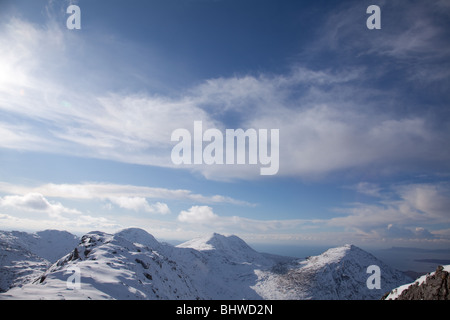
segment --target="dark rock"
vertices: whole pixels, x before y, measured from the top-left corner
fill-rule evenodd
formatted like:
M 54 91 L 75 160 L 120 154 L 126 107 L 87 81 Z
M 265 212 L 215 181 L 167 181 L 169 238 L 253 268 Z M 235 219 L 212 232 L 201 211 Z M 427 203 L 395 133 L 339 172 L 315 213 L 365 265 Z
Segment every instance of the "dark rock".
M 143 261 L 137 258 L 136 257 L 135 261 L 140 264 L 141 264 L 141 266 L 145 269 L 149 269 L 149 265 Z
M 144 273 L 144 276 L 149 280 L 153 280 L 151 275 L 147 273 Z
M 420 285 L 416 282 L 403 291 L 397 299 L 398 300 L 450 300 L 450 277 L 449 272 L 445 271 L 442 266 L 438 266 L 435 272 L 426 276 L 426 280 Z

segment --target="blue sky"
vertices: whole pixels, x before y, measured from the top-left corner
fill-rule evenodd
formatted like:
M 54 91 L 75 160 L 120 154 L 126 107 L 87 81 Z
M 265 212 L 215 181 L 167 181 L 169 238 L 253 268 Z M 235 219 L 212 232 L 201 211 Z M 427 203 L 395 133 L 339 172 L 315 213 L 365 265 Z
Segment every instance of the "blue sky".
M 213 0 L 129 1 L 5 1 L 0 3 L 0 228 L 25 230 L 64 229 L 78 234 L 99 229 L 112 232 L 128 226 L 140 226 L 159 238 L 184 240 L 208 232 L 234 233 L 251 242 L 330 246 L 347 243 L 366 246 L 391 246 L 448 247 L 450 240 L 450 113 L 448 88 L 450 84 L 450 7 L 446 1 L 293 1 Z M 272 176 L 261 176 L 257 165 L 173 165 L 171 133 L 178 128 L 193 129 L 194 121 L 202 121 L 204 128 L 231 129 L 279 129 L 279 172 Z M 67 7 L 73 3 L 81 8 L 81 30 L 66 29 Z M 381 30 L 368 30 L 366 8 L 374 3 L 381 8 Z

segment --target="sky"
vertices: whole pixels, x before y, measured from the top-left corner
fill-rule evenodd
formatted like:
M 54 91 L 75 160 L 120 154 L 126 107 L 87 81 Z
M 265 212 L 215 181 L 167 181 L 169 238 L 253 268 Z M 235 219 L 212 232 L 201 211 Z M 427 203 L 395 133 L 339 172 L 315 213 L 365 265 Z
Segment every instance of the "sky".
M 95 230 L 113 232 L 128 227 L 141 227 L 160 239 L 184 241 L 206 233 L 236 234 L 250 243 L 335 246 L 350 243 L 360 246 L 446 248 L 450 245 L 450 6 L 449 1 L 326 1 L 222 0 L 109 1 L 0 0 L 0 229 L 33 231 L 56 229 L 81 234 Z M 227 130 L 254 130 L 259 141 L 257 163 L 250 163 L 250 139 L 245 163 L 175 163 L 172 152 L 182 139 L 172 139 L 177 128 L 192 133 L 192 155 L 195 151 L 195 123 L 201 122 L 203 132 L 221 133 L 225 143 Z M 278 165 L 275 174 L 262 175 L 261 142 Z M 371 4 L 380 7 L 380 29 L 369 29 L 366 23 L 373 13 L 366 10 Z M 74 13 L 66 9 L 71 5 L 78 5 L 80 29 L 67 28 Z M 200 153 L 213 142 L 200 135 Z M 278 130 L 280 136 L 261 139 L 264 131 Z

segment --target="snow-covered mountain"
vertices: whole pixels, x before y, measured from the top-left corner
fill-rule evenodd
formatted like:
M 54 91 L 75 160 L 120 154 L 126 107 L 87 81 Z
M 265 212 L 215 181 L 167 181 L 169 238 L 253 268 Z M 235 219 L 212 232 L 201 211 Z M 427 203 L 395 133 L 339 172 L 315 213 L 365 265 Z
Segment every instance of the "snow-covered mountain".
M 387 292 L 400 285 L 412 281 L 408 277 L 393 269 L 366 252 L 352 245 L 331 249 L 320 255 L 303 260 L 256 252 L 241 239 L 235 236 L 225 236 L 216 233 L 189 241 L 176 246 L 161 243 L 142 229 L 131 228 L 112 234 L 96 231 L 84 235 L 79 243 L 71 251 L 40 274 L 33 282 L 16 287 L 0 295 L 0 299 L 220 299 L 228 300 L 255 299 L 379 299 Z M 379 265 L 381 272 L 381 289 L 368 289 L 366 283 L 368 276 L 367 267 L 371 265 Z M 75 287 L 78 278 L 81 287 Z
M 31 234 L 30 233 L 14 231 L 10 232 L 4 231 L 0 231 L 0 292 L 5 291 L 12 287 L 26 283 L 34 279 L 42 273 L 54 262 L 62 256 L 71 251 L 79 240 L 76 236 L 64 231 L 47 230 Z
M 396 283 L 404 283 L 411 279 L 399 271 L 395 270 L 365 251 L 353 245 L 347 245 L 330 249 L 318 256 L 314 256 L 302 261 L 296 261 L 296 265 L 292 264 L 277 274 L 272 271 L 258 271 L 259 277 L 267 279 L 258 283 L 256 290 L 267 299 L 310 299 L 333 300 L 365 300 L 380 299 L 383 292 L 389 291 L 390 287 L 395 287 Z M 380 267 L 380 289 L 368 289 L 367 280 L 371 275 L 368 271 L 368 267 L 374 265 Z

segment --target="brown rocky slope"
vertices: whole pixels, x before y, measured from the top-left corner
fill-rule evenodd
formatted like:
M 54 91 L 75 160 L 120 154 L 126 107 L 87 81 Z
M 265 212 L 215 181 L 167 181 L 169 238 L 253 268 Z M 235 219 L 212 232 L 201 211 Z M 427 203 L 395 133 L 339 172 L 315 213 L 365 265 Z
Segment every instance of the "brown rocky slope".
M 396 288 L 384 296 L 383 299 L 388 300 L 450 300 L 450 265 L 446 266 L 438 266 L 435 272 L 422 276 L 413 283 Z

